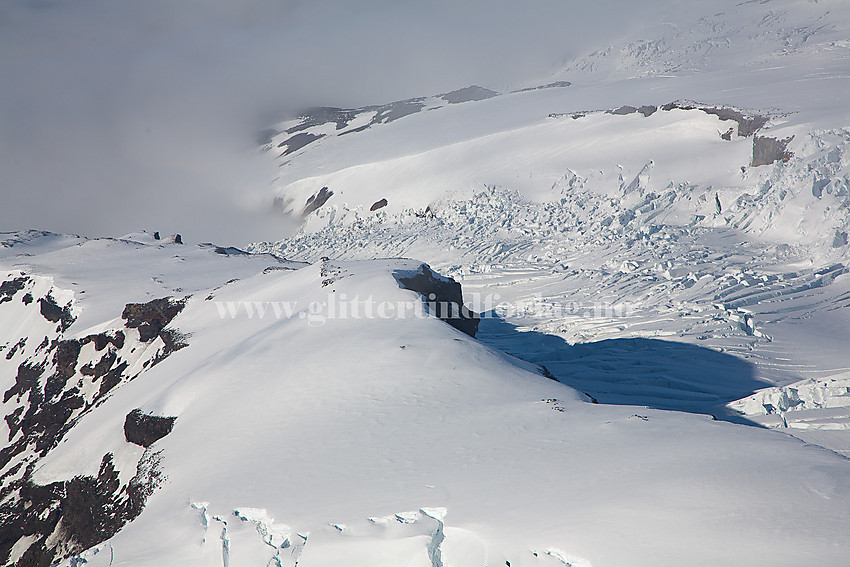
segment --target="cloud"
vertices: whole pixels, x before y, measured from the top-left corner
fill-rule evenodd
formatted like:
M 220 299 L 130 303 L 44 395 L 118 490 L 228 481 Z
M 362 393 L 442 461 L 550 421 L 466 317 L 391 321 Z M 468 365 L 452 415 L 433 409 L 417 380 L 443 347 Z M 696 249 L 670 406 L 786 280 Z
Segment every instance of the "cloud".
M 256 153 L 255 133 L 296 110 L 315 105 L 357 106 L 440 92 L 476 83 L 496 89 L 547 75 L 564 60 L 600 37 L 589 30 L 627 25 L 630 10 L 614 10 L 617 20 L 608 19 L 614 0 L 588 7 L 585 2 L 541 1 L 520 4 L 506 1 L 433 2 L 257 0 L 147 0 L 143 3 L 129 0 L 6 0 L 0 8 L 0 230 L 38 228 L 96 236 L 121 234 L 141 229 L 183 233 L 188 240 L 233 243 L 285 237 L 295 224 L 271 213 L 269 183 L 276 173 L 271 163 Z

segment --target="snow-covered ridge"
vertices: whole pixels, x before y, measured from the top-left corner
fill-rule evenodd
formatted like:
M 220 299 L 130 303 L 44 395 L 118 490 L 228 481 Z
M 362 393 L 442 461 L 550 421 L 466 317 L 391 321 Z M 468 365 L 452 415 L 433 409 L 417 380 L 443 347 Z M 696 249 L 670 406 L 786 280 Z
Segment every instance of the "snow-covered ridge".
M 149 447 L 160 433 L 148 431 L 156 417 L 130 413 L 124 426 L 126 440 L 140 446 L 119 454 L 103 453 L 81 467 L 79 461 L 65 465 L 62 482 L 33 485 L 31 479 L 42 458 L 56 447 L 82 417 L 94 411 L 118 389 L 187 345 L 188 338 L 168 324 L 185 306 L 185 287 L 202 279 L 207 286 L 246 269 L 227 265 L 212 278 L 197 271 L 208 261 L 228 262 L 232 250 L 209 245 L 179 246 L 179 236 L 163 242 L 144 232 L 119 239 L 90 240 L 38 231 L 3 235 L 4 264 L 0 287 L 0 345 L 4 418 L 1 436 L 8 441 L 0 451 L 0 494 L 4 519 L 4 541 L 15 548 L 3 551 L 9 563 L 39 561 L 80 552 L 106 539 L 141 512 L 148 497 L 162 481 L 159 452 Z M 164 274 L 156 263 L 181 256 L 176 250 L 195 260 L 188 273 L 179 267 Z M 258 270 L 258 262 L 272 262 L 276 267 L 295 266 L 268 256 L 251 257 L 252 271 Z
M 86 564 L 289 565 L 483 565 L 508 563 L 519 566 L 632 564 L 639 565 L 680 564 L 700 545 L 711 562 L 737 557 L 755 561 L 770 549 L 795 562 L 814 557 L 829 563 L 844 552 L 822 544 L 846 532 L 846 462 L 825 451 L 814 451 L 775 433 L 657 409 L 588 403 L 576 390 L 540 375 L 537 368 L 486 346 L 433 317 L 332 317 L 319 326 L 310 323 L 311 306 L 344 296 L 400 303 L 425 301 L 421 294 L 400 288 L 398 279 L 432 272 L 419 261 L 398 259 L 348 262 L 328 259 L 309 265 L 280 262 L 267 255 L 219 254 L 211 247 L 153 243 L 134 245 L 96 242 L 4 260 L 4 268 L 22 259 L 57 282 L 77 282 L 71 311 L 79 317 L 64 333 L 73 333 L 86 310 L 98 312 L 98 304 L 136 303 L 145 285 L 183 285 L 183 307 L 165 327 L 185 337 L 186 346 L 127 380 L 122 380 L 74 423 L 57 446 L 35 461 L 30 496 L 48 494 L 37 530 L 17 527 L 5 561 L 15 563 L 45 552 L 67 557 L 60 565 Z M 103 351 L 86 343 L 67 385 L 73 387 L 90 358 L 96 367 L 113 348 L 111 327 L 123 329 L 126 348 L 149 354 L 161 336 L 142 349 L 148 330 L 130 320 L 141 311 L 132 308 L 110 317 Z M 68 493 L 97 494 L 98 518 L 109 519 L 93 532 L 109 539 L 95 543 L 61 527 L 75 509 L 62 499 Z M 298 307 L 289 317 L 221 316 L 217 303 L 291 301 Z M 78 279 L 75 264 L 91 246 L 97 249 L 105 281 Z M 38 309 L 22 300 L 29 287 L 11 293 L 0 309 Z M 760 521 L 768 509 L 796 527 L 781 531 Z M 30 322 L 56 334 L 56 326 L 35 310 Z M 12 365 L 32 356 L 29 339 L 8 361 Z M 137 511 L 138 493 L 146 496 L 141 514 L 115 517 L 117 510 Z M 667 540 L 662 549 L 642 546 L 647 537 Z M 13 488 L 2 505 L 24 505 Z M 621 534 L 621 546 L 610 546 L 609 530 Z M 114 522 L 136 517 L 116 533 Z M 155 315 L 167 305 L 153 302 Z M 162 263 L 177 254 L 183 262 Z

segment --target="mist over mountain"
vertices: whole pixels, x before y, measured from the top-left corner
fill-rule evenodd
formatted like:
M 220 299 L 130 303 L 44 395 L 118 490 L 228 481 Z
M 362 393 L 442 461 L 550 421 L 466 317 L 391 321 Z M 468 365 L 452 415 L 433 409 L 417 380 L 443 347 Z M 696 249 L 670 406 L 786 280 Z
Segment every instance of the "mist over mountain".
M 532 2 L 521 6 L 508 2 L 431 3 L 270 1 L 200 3 L 79 1 L 66 3 L 13 0 L 0 7 L 0 67 L 4 85 L 0 111 L 0 182 L 4 201 L 0 221 L 9 228 L 39 227 L 90 235 L 121 235 L 128 226 L 186 233 L 194 241 L 215 239 L 241 243 L 284 236 L 293 230 L 292 223 L 268 215 L 268 183 L 276 171 L 254 154 L 256 134 L 278 119 L 312 106 L 358 106 L 450 90 L 476 82 L 498 88 L 543 76 L 584 47 L 584 41 L 599 42 L 599 30 L 619 31 L 643 11 L 636 8 L 610 10 L 611 4 Z

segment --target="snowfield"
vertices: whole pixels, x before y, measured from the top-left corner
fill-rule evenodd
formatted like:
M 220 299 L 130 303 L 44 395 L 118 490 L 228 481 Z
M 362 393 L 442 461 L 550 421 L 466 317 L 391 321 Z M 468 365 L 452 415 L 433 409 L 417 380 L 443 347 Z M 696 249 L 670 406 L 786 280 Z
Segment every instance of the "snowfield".
M 397 277 L 417 272 L 419 264 L 411 260 L 323 261 L 297 269 L 283 269 L 271 258 L 228 256 L 203 247 L 139 242 L 129 252 L 121 241 L 85 241 L 42 255 L 5 260 L 40 267 L 49 258 L 56 272 L 71 271 L 87 247 L 98 249 L 100 262 L 113 276 L 74 277 L 80 291 L 62 296 L 57 288 L 33 288 L 31 293 L 66 297 L 76 309 L 96 300 L 91 284 L 116 301 L 139 300 L 135 291 L 156 273 L 186 305 L 169 324 L 189 344 L 117 387 L 84 413 L 54 449 L 38 460 L 31 480 L 40 485 L 69 481 L 76 475 L 98 476 L 103 455 L 112 455 L 122 483 L 131 483 L 152 455 L 157 480 L 142 513 L 113 537 L 81 555 L 89 564 L 300 565 L 486 565 L 621 565 L 758 563 L 769 554 L 774 564 L 796 564 L 816 558 L 825 564 L 839 564 L 847 552 L 840 542 L 848 523 L 847 461 L 825 450 L 767 430 L 716 421 L 707 416 L 620 405 L 592 404 L 580 392 L 542 376 L 537 368 L 484 345 L 434 317 L 359 317 L 311 319 L 312 304 L 327 302 L 329 293 L 402 304 L 422 302 L 420 294 L 400 288 Z M 219 263 L 221 274 L 241 272 L 240 279 L 209 291 L 190 289 L 181 264 L 160 262 L 143 271 L 140 257 Z M 137 407 L 146 415 L 176 417 L 172 431 L 147 448 L 126 441 L 126 417 Z M 289 317 L 220 314 L 217 303 L 292 301 L 296 308 Z M 117 315 L 96 328 L 126 332 L 126 346 L 144 347 L 140 329 L 125 328 Z M 79 372 L 86 356 L 97 362 L 99 354 L 84 349 L 67 389 L 92 379 Z M 76 321 L 61 336 L 64 341 L 92 332 Z M 25 286 L 1 307 L 21 310 Z M 27 345 L 9 363 L 36 356 Z M 61 525 L 41 546 L 62 541 Z M 36 329 L 45 322 L 36 311 L 30 324 Z M 23 401 L 12 395 L 7 409 Z
M 540 87 L 493 93 L 460 103 L 451 94 L 415 99 L 416 111 L 397 118 L 367 109 L 314 109 L 276 127 L 265 148 L 281 171 L 274 183 L 279 207 L 305 218 L 300 232 L 280 242 L 254 244 L 250 249 L 310 262 L 321 256 L 351 259 L 403 256 L 419 258 L 461 282 L 466 290 L 491 302 L 472 309 L 504 308 L 503 325 L 484 321 L 479 340 L 545 366 L 558 379 L 605 401 L 738 417 L 787 431 L 842 453 L 850 453 L 849 421 L 839 408 L 849 407 L 843 387 L 849 375 L 848 258 L 850 251 L 850 112 L 845 93 L 850 91 L 850 54 L 844 45 L 850 17 L 839 4 L 790 2 L 729 4 L 700 18 L 672 11 L 668 22 L 571 62 Z M 635 351 L 634 344 L 599 341 L 659 337 L 731 354 L 752 364 L 744 381 L 723 364 L 710 365 L 696 378 L 670 368 L 667 353 L 648 354 L 653 370 L 623 372 L 617 350 Z M 785 406 L 757 401 L 807 391 L 811 380 L 829 401 Z M 598 343 L 601 352 L 579 356 L 590 368 L 576 369 L 577 343 Z M 316 137 L 295 150 L 286 140 L 311 133 Z M 411 100 L 382 106 L 410 108 Z M 504 334 L 504 328 L 530 332 L 526 335 Z M 735 401 L 761 390 L 751 401 Z
M 496 91 L 480 86 L 360 108 L 313 108 L 266 130 L 260 151 L 279 168 L 268 199 L 272 210 L 301 220 L 301 230 L 287 238 L 238 248 L 137 231 L 120 238 L 88 238 L 36 230 L 0 233 L 0 438 L 0 563 L 8 565 L 112 566 L 599 567 L 846 565 L 850 549 L 850 215 L 850 11 L 840 0 L 723 2 L 708 6 L 669 4 L 663 20 L 623 31 L 618 41 L 575 57 L 539 81 Z

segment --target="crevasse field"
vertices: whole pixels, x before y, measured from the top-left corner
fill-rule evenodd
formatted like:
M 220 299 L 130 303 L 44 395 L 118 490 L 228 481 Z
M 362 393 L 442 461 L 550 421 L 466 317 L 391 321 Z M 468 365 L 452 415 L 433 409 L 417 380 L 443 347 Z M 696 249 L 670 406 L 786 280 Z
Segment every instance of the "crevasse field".
M 608 47 L 585 51 L 535 80 L 505 88 L 460 85 L 453 91 L 353 108 L 313 106 L 262 131 L 256 153 L 277 171 L 266 192 L 272 211 L 300 227 L 278 241 L 201 243 L 131 226 L 122 237 L 93 238 L 33 229 L 0 233 L 0 373 L 3 420 L 0 425 L 0 561 L 19 566 L 442 567 L 836 566 L 850 563 L 850 33 L 850 6 L 840 0 L 676 3 L 650 23 L 625 27 Z

